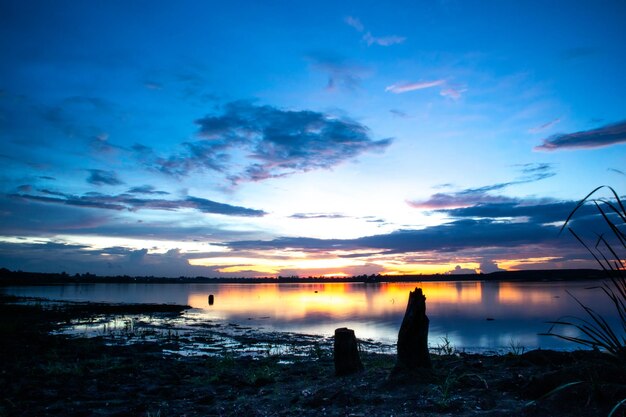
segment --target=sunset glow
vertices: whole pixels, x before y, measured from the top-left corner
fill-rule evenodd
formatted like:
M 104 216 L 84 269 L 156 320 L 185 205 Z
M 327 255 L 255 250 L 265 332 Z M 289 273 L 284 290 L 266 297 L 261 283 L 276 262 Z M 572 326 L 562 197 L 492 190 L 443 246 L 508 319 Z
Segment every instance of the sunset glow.
M 0 7 L 0 67 L 0 266 L 15 270 L 108 275 L 238 277 L 472 274 L 509 270 L 596 267 L 573 237 L 558 230 L 578 201 L 598 185 L 609 184 L 622 194 L 626 188 L 626 42 L 626 6 L 623 1 L 591 2 L 484 2 L 361 2 L 271 3 L 254 1 L 161 3 L 145 2 L 6 1 Z M 602 232 L 597 213 L 583 208 L 568 224 L 590 239 Z

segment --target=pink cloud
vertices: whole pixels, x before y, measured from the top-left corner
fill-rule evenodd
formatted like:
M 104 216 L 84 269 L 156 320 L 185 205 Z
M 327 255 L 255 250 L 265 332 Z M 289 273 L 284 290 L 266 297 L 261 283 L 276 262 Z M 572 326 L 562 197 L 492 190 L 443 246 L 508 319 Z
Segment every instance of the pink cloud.
M 530 129 L 529 130 L 530 133 L 538 133 L 550 128 L 551 127 L 555 125 L 561 121 L 561 118 L 557 118 L 555 119 L 538 126 L 536 126 Z
M 463 93 L 467 91 L 467 89 L 466 89 L 445 88 L 447 89 L 443 89 L 440 93 L 441 96 L 455 100 L 456 100 L 460 99 Z
M 397 94 L 423 89 L 434 87 L 444 84 L 446 80 L 440 79 L 440 80 L 421 82 L 410 83 L 402 84 L 394 84 L 387 87 L 385 89 L 386 92 L 391 92 Z

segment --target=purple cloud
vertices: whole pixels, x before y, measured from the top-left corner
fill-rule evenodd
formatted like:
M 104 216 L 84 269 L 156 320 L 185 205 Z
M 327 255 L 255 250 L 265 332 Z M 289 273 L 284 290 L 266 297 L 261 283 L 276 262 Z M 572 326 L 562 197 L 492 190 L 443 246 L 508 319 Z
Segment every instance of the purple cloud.
M 152 153 L 141 148 L 142 157 L 147 159 L 157 170 L 170 175 L 184 176 L 195 170 L 212 170 L 225 174 L 234 186 L 241 182 L 264 180 L 270 178 L 277 178 L 318 169 L 329 169 L 344 162 L 351 160 L 364 153 L 382 151 L 392 143 L 391 139 L 371 140 L 368 127 L 345 117 L 341 118 L 314 111 L 281 110 L 271 106 L 258 106 L 246 101 L 228 103 L 222 114 L 205 116 L 195 122 L 199 126 L 198 137 L 204 140 L 185 144 L 186 152 L 166 158 L 155 158 Z M 243 169 L 234 170 L 230 163 L 233 154 L 245 156 Z
M 510 186 L 535 182 L 551 177 L 555 175 L 552 164 L 542 163 L 531 163 L 520 165 L 522 174 L 518 179 L 507 182 L 493 184 L 476 188 L 470 188 L 456 192 L 446 193 L 436 193 L 426 200 L 418 201 L 406 201 L 413 208 L 432 210 L 451 209 L 467 207 L 483 204 L 511 203 L 517 200 L 505 196 L 489 194 L 490 192 L 504 189 Z
M 563 149 L 591 149 L 611 146 L 619 144 L 626 143 L 626 121 L 621 121 L 617 123 L 608 125 L 595 129 L 568 134 L 557 134 L 543 140 L 543 144 L 533 148 L 538 151 L 553 151 Z

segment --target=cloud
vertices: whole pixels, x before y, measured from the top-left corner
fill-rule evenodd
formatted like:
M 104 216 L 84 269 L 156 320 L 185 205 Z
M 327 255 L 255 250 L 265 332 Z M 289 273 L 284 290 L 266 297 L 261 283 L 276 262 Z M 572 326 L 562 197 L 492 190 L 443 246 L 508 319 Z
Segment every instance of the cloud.
M 441 209 L 458 208 L 472 206 L 479 204 L 492 203 L 503 203 L 512 201 L 509 197 L 488 195 L 484 192 L 476 191 L 472 192 L 468 190 L 463 192 L 451 193 L 436 193 L 426 200 L 420 201 L 407 201 L 407 204 L 413 208 L 433 210 Z
M 341 219 L 348 218 L 348 216 L 336 213 L 297 213 L 288 217 L 298 219 Z
M 363 32 L 364 31 L 364 27 L 360 20 L 351 16 L 349 16 L 345 18 L 346 25 L 347 24 L 355 29 L 359 32 Z
M 514 166 L 521 167 L 521 171 L 523 175 L 519 180 L 512 182 L 515 184 L 525 183 L 529 182 L 533 182 L 548 178 L 556 175 L 554 171 L 554 164 L 548 163 L 528 163 L 526 164 L 519 164 Z
M 241 182 L 256 181 L 287 176 L 300 172 L 331 168 L 367 152 L 381 152 L 392 143 L 392 139 L 371 140 L 368 127 L 345 117 L 341 118 L 318 112 L 306 110 L 299 111 L 283 110 L 270 106 L 258 106 L 246 101 L 227 103 L 222 114 L 207 116 L 196 121 L 199 128 L 197 135 L 203 140 L 185 144 L 186 151 L 166 159 L 156 158 L 144 147 L 140 149 L 143 158 L 152 159 L 153 166 L 161 172 L 176 176 L 184 176 L 195 170 L 211 170 L 222 173 L 235 185 Z M 239 166 L 231 162 L 238 158 Z
M 400 110 L 396 109 L 391 109 L 390 112 L 393 116 L 401 118 L 409 118 L 410 116 L 406 113 Z
M 490 273 L 494 272 L 503 271 L 493 260 L 485 259 L 483 259 L 483 260 L 480 264 L 479 270 L 480 268 L 481 273 Z
M 164 253 L 151 253 L 147 248 L 135 249 L 120 247 L 97 248 L 61 242 L 27 242 L 17 243 L 0 241 L 0 265 L 15 270 L 37 271 L 77 273 L 93 273 L 104 276 L 128 275 L 135 276 L 159 276 L 164 277 L 195 276 L 217 276 L 234 275 L 221 273 L 212 268 L 189 265 L 190 254 L 183 253 L 177 249 L 172 249 Z M 178 302 L 185 303 L 186 299 L 184 294 L 169 293 L 163 302 L 179 297 Z
M 553 165 L 545 163 L 530 163 L 517 166 L 521 167 L 522 176 L 512 181 L 488 185 L 476 188 L 470 188 L 456 192 L 446 193 L 435 193 L 425 200 L 419 201 L 406 201 L 413 208 L 433 210 L 460 208 L 473 206 L 481 204 L 508 203 L 516 202 L 516 200 L 507 196 L 489 194 L 489 192 L 502 190 L 513 185 L 525 184 L 534 182 L 549 178 L 557 174 L 553 170 Z
M 530 129 L 529 130 L 530 133 L 539 133 L 548 129 L 555 125 L 561 121 L 561 118 L 556 118 L 541 125 L 534 127 Z
M 449 98 L 453 100 L 459 100 L 461 97 L 463 93 L 467 91 L 467 89 L 461 88 L 453 88 L 449 87 L 451 88 L 446 88 L 440 91 L 440 95 L 444 97 Z
M 423 89 L 434 87 L 444 84 L 445 80 L 442 79 L 438 80 L 430 81 L 398 84 L 394 84 L 386 87 L 385 90 L 387 92 L 391 92 L 397 94 L 418 90 Z
M 327 74 L 328 78 L 326 90 L 333 91 L 339 88 L 350 91 L 354 91 L 358 89 L 363 78 L 367 77 L 371 71 L 367 68 L 347 61 L 344 58 L 322 53 L 309 54 L 307 58 L 310 62 L 313 69 Z
M 369 31 L 363 34 L 362 39 L 366 42 L 368 46 L 374 45 L 385 46 L 389 46 L 402 43 L 406 40 L 406 37 L 394 35 L 378 37 L 379 36 L 373 36 Z M 365 28 L 362 22 L 356 17 L 349 16 L 344 19 L 345 23 L 354 28 L 357 32 L 361 33 L 365 31 Z
M 167 195 L 170 193 L 163 191 L 155 190 L 155 187 L 150 185 L 142 185 L 144 186 L 140 186 L 134 187 L 128 190 L 127 193 L 132 194 L 137 194 L 158 195 Z
M 373 36 L 369 31 L 363 36 L 363 40 L 370 46 L 374 44 L 382 46 L 389 46 L 402 43 L 406 40 L 406 37 L 398 36 L 394 35 L 381 37 L 377 37 Z
M 90 174 L 86 181 L 94 185 L 120 185 L 125 183 L 118 178 L 116 173 L 112 171 L 107 171 L 96 169 L 89 169 Z
M 608 125 L 595 129 L 567 134 L 557 134 L 543 140 L 543 144 L 533 148 L 538 151 L 554 151 L 562 149 L 591 149 L 611 146 L 619 144 L 626 143 L 626 120 L 617 123 Z
M 558 222 L 564 221 L 575 206 L 575 203 L 568 201 L 561 202 L 551 201 L 543 201 L 535 202 L 516 199 L 510 199 L 510 201 L 504 202 L 481 202 L 473 206 L 438 210 L 454 218 L 480 218 L 499 219 L 503 218 L 512 219 L 516 218 L 543 224 Z M 579 216 L 585 216 L 595 214 L 591 208 L 585 206 L 580 209 Z
M 59 204 L 71 206 L 97 208 L 109 210 L 123 210 L 134 211 L 142 209 L 165 210 L 194 209 L 204 213 L 218 214 L 231 216 L 260 217 L 266 215 L 264 211 L 221 203 L 206 199 L 190 196 L 184 199 L 174 200 L 139 198 L 131 194 L 107 195 L 96 193 L 90 193 L 80 196 L 44 190 L 40 190 L 40 195 L 22 193 L 10 195 L 10 197 L 52 204 Z
M 461 250 L 488 247 L 515 247 L 521 245 L 551 243 L 555 245 L 559 238 L 558 231 L 555 227 L 531 223 L 504 222 L 487 219 L 461 219 L 442 225 L 429 227 L 419 230 L 399 230 L 391 233 L 364 237 L 353 239 L 321 239 L 298 237 L 282 237 L 267 241 L 261 240 L 229 242 L 225 245 L 234 250 L 273 250 L 286 249 L 310 251 L 329 250 L 383 250 L 385 254 L 432 251 L 443 252 L 453 252 Z
M 467 268 L 463 268 L 459 265 L 455 265 L 457 266 L 452 270 L 447 272 L 446 274 L 453 275 L 455 275 L 476 274 L 476 270 Z

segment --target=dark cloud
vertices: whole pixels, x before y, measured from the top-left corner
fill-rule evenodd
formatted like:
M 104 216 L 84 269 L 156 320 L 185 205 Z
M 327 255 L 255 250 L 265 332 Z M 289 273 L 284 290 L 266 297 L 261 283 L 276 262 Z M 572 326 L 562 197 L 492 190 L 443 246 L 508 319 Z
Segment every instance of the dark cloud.
M 419 201 L 406 201 L 409 206 L 420 209 L 427 209 L 431 210 L 467 207 L 484 204 L 515 203 L 515 199 L 506 196 L 489 194 L 490 192 L 499 191 L 511 186 L 516 185 L 530 183 L 549 178 L 555 175 L 552 164 L 542 163 L 531 163 L 520 165 L 522 175 L 517 179 L 512 181 L 488 185 L 476 188 L 471 188 L 455 192 L 447 193 L 435 193 L 425 200 Z
M 101 226 L 110 220 L 109 213 L 82 209 L 76 206 L 63 206 L 56 204 L 47 204 L 41 201 L 16 198 L 10 198 L 6 196 L 0 196 L 0 235 L 29 235 L 33 233 L 40 235 L 45 235 L 49 233 L 75 231 L 84 228 L 95 228 Z
M 163 210 L 177 210 L 187 208 L 195 209 L 201 212 L 233 216 L 254 217 L 260 217 L 265 215 L 265 211 L 226 204 L 191 196 L 181 200 L 149 199 L 139 198 L 132 194 L 106 195 L 95 193 L 90 193 L 79 196 L 41 189 L 39 195 L 22 193 L 11 195 L 11 197 L 44 203 L 115 210 L 125 210 L 134 211 L 142 209 Z
M 282 110 L 271 106 L 258 106 L 244 100 L 227 104 L 222 114 L 207 116 L 196 121 L 199 127 L 198 136 L 204 140 L 184 144 L 186 152 L 166 158 L 157 158 L 150 149 L 142 145 L 136 145 L 134 149 L 155 168 L 164 173 L 177 176 L 184 176 L 195 170 L 212 170 L 225 174 L 233 184 L 249 181 L 259 181 L 317 169 L 328 169 L 356 157 L 365 152 L 382 151 L 391 144 L 392 139 L 372 140 L 367 127 L 347 118 L 340 118 L 319 112 Z M 235 171 L 235 159 L 244 157 L 244 164 L 241 170 Z
M 170 194 L 168 192 L 156 190 L 154 186 L 148 185 L 142 185 L 144 186 L 140 186 L 134 187 L 128 190 L 127 193 L 132 194 L 136 194 L 157 195 L 166 195 Z
M 78 273 L 94 273 L 98 275 L 119 275 L 177 277 L 182 275 L 189 276 L 219 276 L 234 275 L 221 273 L 212 268 L 190 265 L 188 261 L 190 256 L 177 249 L 170 250 L 165 253 L 151 253 L 146 249 L 134 249 L 119 247 L 113 247 L 98 249 L 85 246 L 58 242 L 28 242 L 18 243 L 0 242 L 0 265 L 15 270 Z M 185 302 L 185 298 L 181 298 L 181 302 Z M 171 298 L 172 294 L 167 295 Z
M 610 146 L 619 144 L 626 143 L 626 121 L 620 121 L 620 122 L 608 125 L 595 129 L 567 134 L 557 134 L 543 140 L 543 144 L 535 147 L 534 149 L 540 151 L 553 151 L 563 149 L 590 149 Z
M 236 241 L 228 243 L 228 247 L 238 250 L 290 249 L 307 251 L 358 250 L 367 250 L 383 255 L 416 252 L 438 252 L 440 256 L 446 253 L 462 251 L 475 251 L 473 257 L 482 259 L 481 272 L 499 270 L 493 261 L 499 256 L 511 257 L 511 248 L 542 245 L 550 250 L 546 252 L 560 256 L 569 253 L 583 254 L 584 250 L 575 240 L 560 234 L 558 222 L 562 223 L 576 206 L 577 201 L 547 202 L 535 202 L 519 200 L 443 211 L 453 218 L 451 222 L 418 230 L 408 229 L 385 234 L 367 236 L 354 239 L 319 239 L 299 237 L 283 237 L 267 241 L 260 240 Z M 603 231 L 600 227 L 603 223 L 599 215 L 592 205 L 580 208 L 569 224 L 578 232 L 584 234 L 592 239 Z
M 189 197 L 184 201 L 192 207 L 202 212 L 220 214 L 233 216 L 260 217 L 266 214 L 264 211 L 247 208 L 220 203 L 205 199 L 196 197 Z
M 437 251 L 450 252 L 470 248 L 495 246 L 504 247 L 513 247 L 524 244 L 535 244 L 555 241 L 558 237 L 558 229 L 537 224 L 494 221 L 489 219 L 461 219 L 447 224 L 425 228 L 420 230 L 401 230 L 387 234 L 368 236 L 355 239 L 324 239 L 289 237 L 278 238 L 270 241 L 243 241 L 231 242 L 226 245 L 234 249 L 247 249 L 252 250 L 292 248 L 306 250 L 341 250 L 374 249 L 384 250 L 388 253 L 396 253 L 430 251 Z
M 390 112 L 393 116 L 400 118 L 409 118 L 409 115 L 406 113 L 400 110 L 396 109 L 391 109 Z
M 492 203 L 490 204 L 501 203 L 506 203 L 514 200 L 512 198 L 498 195 L 490 195 L 483 191 L 473 190 L 466 190 L 461 192 L 451 193 L 436 193 L 430 196 L 427 200 L 417 201 L 406 201 L 411 207 L 421 209 L 436 210 L 450 208 L 470 207 L 474 205 Z
M 459 218 L 488 218 L 492 219 L 505 218 L 530 218 L 539 223 L 549 223 L 553 222 L 564 221 L 575 206 L 576 203 L 571 201 L 561 202 L 545 202 L 533 203 L 521 200 L 509 201 L 511 202 L 499 203 L 481 204 L 469 207 L 439 210 L 439 211 L 447 214 L 452 217 Z M 579 215 L 587 215 L 593 213 L 593 209 L 586 206 L 580 209 Z
M 114 171 L 107 171 L 96 169 L 89 169 L 90 176 L 85 180 L 89 183 L 100 186 L 101 185 L 120 185 L 125 183 L 119 179 Z
M 33 188 L 32 186 L 28 184 L 24 184 L 17 187 L 17 190 L 20 192 L 30 192 L 34 189 Z

